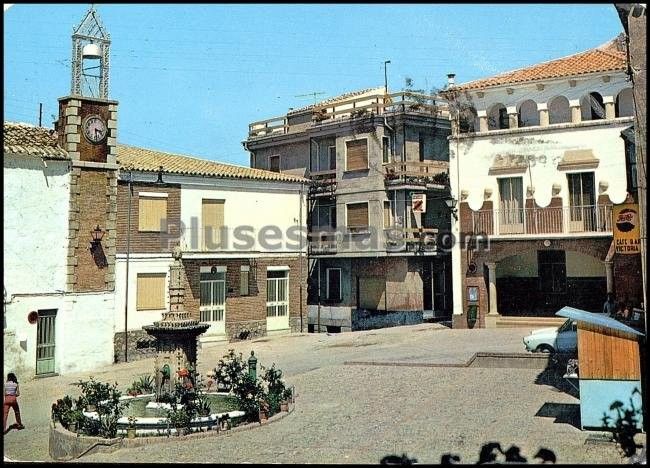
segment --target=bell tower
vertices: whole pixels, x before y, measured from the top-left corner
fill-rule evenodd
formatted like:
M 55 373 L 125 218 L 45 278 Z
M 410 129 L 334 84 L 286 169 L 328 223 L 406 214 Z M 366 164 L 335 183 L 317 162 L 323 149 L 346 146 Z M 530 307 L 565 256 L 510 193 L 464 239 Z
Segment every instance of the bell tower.
M 60 144 L 68 153 L 71 162 L 67 288 L 71 292 L 109 291 L 114 289 L 115 279 L 115 257 L 117 177 L 117 101 L 109 100 L 109 67 L 110 37 L 95 8 L 91 6 L 78 26 L 73 29 L 72 40 L 72 63 L 71 90 L 70 95 L 59 98 L 59 116 L 55 124 Z

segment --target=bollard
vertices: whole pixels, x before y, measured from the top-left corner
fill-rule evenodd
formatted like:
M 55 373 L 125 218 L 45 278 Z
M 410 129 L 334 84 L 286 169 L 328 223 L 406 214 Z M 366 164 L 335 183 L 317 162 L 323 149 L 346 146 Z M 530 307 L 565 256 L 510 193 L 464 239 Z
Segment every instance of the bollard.
M 251 355 L 249 359 L 248 360 L 248 368 L 249 376 L 254 380 L 256 380 L 256 374 L 257 370 L 256 367 L 257 363 L 257 359 L 254 355 L 254 351 L 251 351 Z

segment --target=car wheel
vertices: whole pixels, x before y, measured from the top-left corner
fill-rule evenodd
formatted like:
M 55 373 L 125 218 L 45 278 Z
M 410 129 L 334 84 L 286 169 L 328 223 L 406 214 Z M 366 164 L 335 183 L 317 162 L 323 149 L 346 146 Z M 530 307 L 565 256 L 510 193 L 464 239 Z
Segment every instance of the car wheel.
M 544 344 L 537 347 L 536 352 L 547 353 L 554 353 L 555 350 L 554 350 L 552 346 L 545 344 Z

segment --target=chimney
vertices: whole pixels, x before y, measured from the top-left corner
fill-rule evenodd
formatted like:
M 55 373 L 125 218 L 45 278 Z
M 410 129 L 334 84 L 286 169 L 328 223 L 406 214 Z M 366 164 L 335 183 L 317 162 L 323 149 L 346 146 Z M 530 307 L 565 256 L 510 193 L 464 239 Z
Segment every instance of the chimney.
M 454 86 L 455 84 L 455 74 L 453 73 L 449 73 L 451 74 L 447 74 L 447 79 L 448 79 L 447 83 L 447 87 L 450 88 Z

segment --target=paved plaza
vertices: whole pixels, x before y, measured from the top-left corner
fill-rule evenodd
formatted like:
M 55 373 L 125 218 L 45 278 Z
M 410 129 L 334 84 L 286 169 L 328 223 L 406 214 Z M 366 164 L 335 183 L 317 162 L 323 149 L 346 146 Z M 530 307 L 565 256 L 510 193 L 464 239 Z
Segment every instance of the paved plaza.
M 549 408 L 577 409 L 577 399 L 540 379 L 541 369 L 461 367 L 423 367 L 421 363 L 462 364 L 476 352 L 523 352 L 522 337 L 529 333 L 529 329 L 504 329 L 452 330 L 435 323 L 412 326 L 341 334 L 299 334 L 269 337 L 231 344 L 221 343 L 202 348 L 199 354 L 199 371 L 205 374 L 230 347 L 247 356 L 253 349 L 263 366 L 274 363 L 281 368 L 288 383 L 296 386 L 298 396 L 294 412 L 281 420 L 254 430 L 194 440 L 181 439 L 110 453 L 92 453 L 81 458 L 79 462 L 119 462 L 272 463 L 377 463 L 384 455 L 404 453 L 422 463 L 438 463 L 444 453 L 458 454 L 464 463 L 476 463 L 481 445 L 497 440 L 505 449 L 516 444 L 530 463 L 540 446 L 553 450 L 559 463 L 625 463 L 614 444 L 586 442 L 591 433 L 581 431 L 559 413 L 555 414 Z M 4 436 L 4 455 L 14 460 L 48 460 L 48 427 L 51 403 L 66 394 L 77 395 L 79 390 L 72 383 L 92 374 L 82 373 L 21 382 L 20 402 L 26 430 L 13 430 Z M 153 371 L 153 358 L 99 369 L 91 375 L 102 381 L 117 381 L 123 390 L 139 375 Z M 413 366 L 377 366 L 351 365 L 351 361 L 417 364 Z

